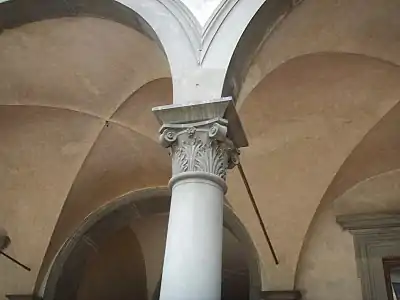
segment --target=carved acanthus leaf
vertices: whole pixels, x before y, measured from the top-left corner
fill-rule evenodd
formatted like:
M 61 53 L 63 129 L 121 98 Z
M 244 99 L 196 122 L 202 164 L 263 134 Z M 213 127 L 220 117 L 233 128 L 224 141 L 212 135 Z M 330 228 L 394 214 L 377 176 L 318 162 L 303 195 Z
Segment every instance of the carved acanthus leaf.
M 206 172 L 220 177 L 226 179 L 227 169 L 233 167 L 231 162 L 233 157 L 232 142 L 226 138 L 226 126 L 215 123 L 213 124 L 207 124 L 201 127 L 188 127 L 184 129 L 178 128 L 174 130 L 173 128 L 166 130 L 162 135 L 162 143 L 171 149 L 173 168 L 173 173 L 176 174 L 184 172 Z

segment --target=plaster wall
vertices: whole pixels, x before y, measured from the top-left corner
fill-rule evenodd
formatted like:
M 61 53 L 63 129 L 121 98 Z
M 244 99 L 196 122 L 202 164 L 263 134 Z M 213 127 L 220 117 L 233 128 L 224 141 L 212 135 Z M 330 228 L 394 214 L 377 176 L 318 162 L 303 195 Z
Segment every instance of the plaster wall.
M 324 290 L 319 288 L 327 284 L 335 284 L 340 292 L 339 286 L 348 289 L 347 285 L 340 281 L 340 273 L 336 268 L 340 266 L 344 280 L 348 274 L 352 274 L 350 262 L 340 256 L 340 250 L 336 250 L 335 246 L 342 245 L 338 239 L 338 234 L 334 234 L 333 229 L 338 227 L 334 221 L 334 216 L 350 214 L 396 213 L 400 211 L 399 192 L 400 185 L 399 172 L 399 160 L 400 148 L 397 137 L 398 133 L 398 118 L 400 110 L 398 103 L 381 121 L 374 126 L 352 152 L 337 174 L 325 194 L 316 212 L 313 220 L 308 230 L 300 255 L 296 278 L 298 286 L 308 291 L 312 300 L 323 294 Z M 335 267 L 325 276 L 318 276 L 323 273 L 324 265 L 333 256 L 338 258 Z M 328 209 L 331 216 L 331 229 L 324 228 L 321 219 L 326 218 Z M 330 245 L 336 251 L 332 254 L 328 248 L 320 248 L 326 244 Z M 331 282 L 332 272 L 337 273 L 335 281 Z M 355 294 L 349 290 L 342 297 Z M 314 271 L 318 279 L 314 280 L 311 275 Z M 322 257 L 319 262 L 315 257 Z M 333 239 L 325 240 L 329 236 Z M 327 280 L 322 283 L 323 277 Z M 351 282 L 350 278 L 345 282 Z M 317 283 L 313 287 L 313 282 Z
M 391 171 L 374 176 L 356 184 L 333 202 L 333 207 L 336 215 L 357 214 L 388 213 L 400 212 L 400 203 L 399 199 L 400 191 L 400 170 L 396 169 Z
M 306 0 L 290 13 L 280 25 L 272 32 L 254 60 L 242 88 L 238 101 L 240 106 L 254 87 L 270 72 L 283 63 L 295 57 L 306 54 L 318 52 L 342 52 L 362 54 L 400 64 L 400 41 L 398 37 L 400 33 L 400 20 L 398 16 L 400 12 L 400 3 L 395 0 L 354 0 L 350 1 L 344 0 Z
M 131 171 L 122 171 L 118 174 L 139 174 L 144 178 L 153 178 L 157 184 L 157 176 L 142 174 L 140 167 L 125 160 L 129 158 L 149 164 L 163 163 L 163 150 L 151 140 L 123 124 L 122 116 L 108 127 L 108 123 L 116 111 L 123 114 L 118 108 L 138 89 L 149 81 L 169 75 L 168 63 L 156 44 L 133 30 L 117 23 L 94 18 L 64 18 L 28 24 L 15 29 L 3 31 L 0 36 L 0 114 L 1 158 L 0 171 L 2 199 L 0 203 L 0 221 L 10 234 L 13 243 L 7 252 L 33 269 L 29 274 L 4 259 L 0 260 L 2 273 L 8 275 L 0 276 L 0 299 L 6 294 L 28 294 L 32 291 L 55 225 L 75 179 L 99 136 L 105 147 L 95 159 L 104 161 L 102 157 L 121 139 L 127 144 L 125 153 L 115 153 L 120 159 L 120 166 L 125 163 L 132 166 Z M 77 225 L 94 208 L 89 201 L 70 216 L 71 224 Z M 151 180 L 144 184 L 143 180 L 134 185 L 127 179 L 115 188 L 119 191 L 107 194 L 112 195 L 126 192 L 128 188 L 117 189 L 123 186 L 135 187 L 150 185 Z M 118 179 L 118 175 L 104 166 L 100 170 Z M 86 197 L 76 195 L 82 205 L 82 198 L 88 199 L 96 193 L 87 191 Z M 159 173 L 168 178 L 169 171 L 167 155 L 167 165 Z M 103 183 L 104 190 L 112 186 L 107 184 L 108 176 Z M 88 180 L 90 175 L 81 175 Z M 151 151 L 153 143 L 156 153 Z M 149 153 L 146 159 L 142 153 Z M 60 238 L 59 247 L 64 240 Z M 167 179 L 161 179 L 163 185 Z M 101 196 L 97 205 L 101 205 Z M 147 114 L 152 117 L 150 109 Z M 143 150 L 137 145 L 143 145 Z
M 167 213 L 162 215 L 156 215 L 148 218 L 136 220 L 131 224 L 131 228 L 135 233 L 141 246 L 144 257 L 147 277 L 147 295 L 148 299 L 153 299 L 153 295 L 156 289 L 161 276 L 164 254 L 168 221 L 168 217 Z
M 1 104 L 14 105 L 34 105 L 64 108 L 86 113 L 108 119 L 130 95 L 149 81 L 162 77 L 169 77 L 169 71 L 168 64 L 164 55 L 155 43 L 134 30 L 112 21 L 86 17 L 63 18 L 32 23 L 10 30 L 3 31 L 0 36 L 0 73 L 3 77 L 0 82 L 1 96 Z
M 110 119 L 108 124 L 104 126 L 83 163 L 64 205 L 52 237 L 52 243 L 47 250 L 42 268 L 41 277 L 45 274 L 49 265 L 59 248 L 68 237 L 79 225 L 87 215 L 107 202 L 133 190 L 151 186 L 165 186 L 169 180 L 171 171 L 168 153 L 156 142 L 158 138 L 157 134 L 159 126 L 151 111 L 151 107 L 158 105 L 171 98 L 171 81 L 167 79 L 159 79 L 150 82 L 138 90 L 122 104 Z
M 244 103 L 239 111 L 249 139 L 250 147 L 242 151 L 242 163 L 275 247 L 280 259 L 280 266 L 275 266 L 259 225 L 250 204 L 244 187 L 236 170 L 228 178 L 229 189 L 228 197 L 233 207 L 250 231 L 261 254 L 263 262 L 263 285 L 265 289 L 292 289 L 298 260 L 304 239 L 321 199 L 338 171 L 349 155 L 365 136 L 396 104 L 400 96 L 399 82 L 400 74 L 398 67 L 382 61 L 359 55 L 332 53 L 322 53 L 302 56 L 287 62 L 265 77 Z M 365 157 L 364 163 L 368 163 L 369 158 Z
M 302 291 L 304 300 L 335 300 L 339 299 L 348 300 L 362 300 L 361 283 L 357 273 L 357 269 L 352 235 L 348 232 L 342 230 L 340 226 L 336 223 L 336 216 L 332 204 L 328 204 L 324 209 L 322 213 L 317 216 L 315 221 L 316 225 L 303 249 L 304 255 L 301 257 L 297 271 L 295 287 Z
M 400 168 L 400 142 L 398 138 L 398 122 L 400 115 L 400 105 L 396 104 L 384 118 L 373 127 L 347 158 L 345 163 L 338 172 L 323 198 L 321 202 L 330 202 L 358 183 L 386 172 Z
M 1 192 L 0 209 L 0 222 L 7 230 L 11 238 L 11 245 L 6 252 L 30 267 L 33 271 L 27 272 L 4 258 L 0 259 L 0 267 L 2 274 L 0 278 L 0 299 L 3 299 L 5 293 L 23 294 L 32 291 L 41 263 L 61 208 L 79 168 L 102 126 L 99 120 L 69 111 L 50 108 L 44 108 L 20 106 L 0 106 L 1 141 L 0 146 L 0 188 Z M 86 130 L 82 131 L 83 126 Z
M 394 170 L 367 179 L 357 184 L 351 188 L 333 202 L 326 202 L 321 205 L 320 211 L 313 221 L 313 226 L 309 229 L 308 238 L 304 243 L 296 274 L 296 288 L 303 291 L 306 300 L 321 299 L 362 299 L 360 278 L 358 278 L 353 237 L 348 231 L 343 231 L 336 221 L 336 215 L 359 214 L 388 213 L 399 212 L 400 208 L 399 198 L 400 192 L 400 170 Z

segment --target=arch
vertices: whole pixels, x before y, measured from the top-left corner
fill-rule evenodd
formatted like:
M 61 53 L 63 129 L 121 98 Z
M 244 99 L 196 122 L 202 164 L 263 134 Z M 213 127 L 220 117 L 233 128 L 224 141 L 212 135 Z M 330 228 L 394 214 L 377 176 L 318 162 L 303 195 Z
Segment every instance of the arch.
M 79 281 L 87 255 L 91 249 L 92 245 L 100 243 L 113 233 L 124 227 L 134 219 L 146 217 L 153 215 L 166 213 L 169 211 L 170 199 L 170 195 L 169 190 L 165 187 L 155 187 L 134 191 L 118 198 L 101 207 L 89 215 L 74 233 L 63 245 L 60 249 L 47 272 L 44 282 L 36 282 L 35 294 L 41 296 L 44 300 L 73 299 L 77 291 Z M 231 231 L 236 238 L 244 245 L 247 252 L 246 255 L 249 262 L 249 270 L 252 284 L 251 291 L 253 295 L 259 293 L 261 286 L 261 282 L 257 251 L 248 233 L 240 221 L 229 206 L 225 202 L 224 209 L 224 227 Z
M 344 231 L 337 222 L 337 217 L 360 216 L 358 224 L 363 224 L 362 216 L 369 218 L 374 215 L 380 216 L 397 214 L 400 210 L 400 168 L 374 176 L 354 185 L 333 201 L 325 203 L 314 217 L 313 221 L 314 225 L 307 235 L 298 264 L 296 274 L 296 288 L 307 290 L 309 299 L 339 299 L 362 299 L 362 286 L 359 280 L 361 271 L 357 265 L 357 245 L 354 244 L 352 236 L 348 231 Z M 327 264 L 334 265 L 325 276 L 317 276 L 325 272 Z M 380 226 L 378 221 L 375 226 Z M 332 295 L 330 292 L 337 292 Z M 342 288 L 337 289 L 338 285 Z M 358 223 L 354 221 L 353 225 Z
M 136 30 L 157 43 L 162 51 L 164 50 L 156 34 L 152 28 L 139 14 L 116 1 L 110 0 L 98 0 L 94 1 L 86 0 L 75 0 L 69 1 L 55 0 L 39 0 L 32 2 L 27 2 L 23 0 L 11 0 L 0 4 L 0 35 L 3 30 L 15 28 L 28 23 L 64 17 L 89 16 L 107 19 L 123 24 Z
M 321 201 L 321 206 L 326 202 L 332 202 L 345 192 L 358 183 L 386 172 L 400 168 L 400 161 L 399 157 L 400 149 L 400 142 L 398 138 L 398 122 L 400 114 L 400 103 L 398 103 L 377 122 L 354 148 L 343 163 L 327 190 Z
M 241 88 L 247 76 L 249 70 L 260 49 L 270 34 L 291 11 L 301 1 L 283 0 L 279 1 L 266 1 L 254 15 L 241 36 L 230 60 L 225 78 L 224 87 L 222 93 L 223 96 L 233 96 L 235 100 L 238 98 Z
M 239 0 L 223 0 L 202 28 L 193 15 L 180 1 L 162 0 L 153 0 L 144 2 L 140 0 L 117 0 L 139 13 L 153 27 L 165 48 L 170 64 L 172 72 L 174 91 L 174 103 L 180 103 L 219 98 L 223 95 L 226 74 L 232 57 L 241 37 L 254 16 L 261 7 L 263 12 L 268 12 L 268 14 L 259 14 L 257 23 L 262 22 L 264 28 L 267 19 L 267 32 L 271 31 L 280 15 L 282 7 L 292 7 L 293 0 L 274 0 L 270 1 L 260 0 L 251 1 Z M 248 31 L 247 37 L 252 36 L 255 41 L 254 45 L 259 45 L 258 35 L 254 31 L 254 27 Z M 238 66 L 242 67 L 242 63 L 238 63 L 231 73 L 238 72 Z M 232 96 L 232 90 L 227 88 L 225 94 Z M 252 45 L 249 49 L 256 48 Z M 246 44 L 245 38 L 242 44 Z
M 258 0 L 249 2 L 242 0 L 223 0 L 203 27 L 189 10 L 181 1 L 163 0 L 98 0 L 94 1 L 86 0 L 57 1 L 45 0 L 38 0 L 34 2 L 27 2 L 23 0 L 11 0 L 0 4 L 0 29 L 12 28 L 30 22 L 51 18 L 57 18 L 69 16 L 82 16 L 86 15 L 113 20 L 126 25 L 135 29 L 156 42 L 166 55 L 169 62 L 172 75 L 174 90 L 174 102 L 178 103 L 218 98 L 222 95 L 236 96 L 237 95 L 254 53 L 264 39 L 265 32 L 270 33 L 278 21 L 289 12 L 293 4 L 293 0 L 274 0 L 270 1 Z M 228 79 L 225 79 L 229 68 Z M 229 86 L 224 88 L 226 81 Z M 235 51 L 239 42 L 240 47 Z M 201 99 L 197 96 L 203 94 Z
M 272 265 L 264 270 L 269 286 L 274 285 L 288 289 L 293 288 L 294 276 L 302 245 L 315 212 L 323 196 L 338 170 L 354 148 L 385 114 L 397 104 L 400 93 L 398 82 L 400 75 L 400 69 L 395 65 L 381 60 L 360 55 L 345 53 L 313 53 L 295 58 L 284 63 L 266 76 L 245 101 L 239 111 L 243 123 L 246 127 L 251 147 L 243 152 L 243 160 L 246 166 L 246 172 L 256 195 L 265 193 L 265 189 L 269 191 L 269 196 L 260 205 L 260 210 L 271 225 L 269 231 L 280 256 L 285 257 L 278 268 L 274 270 Z M 231 200 L 234 205 L 240 198 L 233 193 Z
M 381 118 L 355 146 L 339 168 L 320 201 L 308 228 L 299 257 L 299 263 L 303 250 L 308 243 L 311 234 L 317 226 L 315 222 L 323 211 L 333 203 L 338 214 L 351 213 L 359 213 L 377 211 L 387 211 L 393 209 L 398 209 L 395 204 L 397 199 L 393 200 L 392 197 L 387 196 L 397 188 L 394 182 L 391 178 L 396 175 L 400 165 L 399 155 L 400 151 L 400 145 L 397 137 L 398 133 L 398 120 L 400 113 L 400 103 L 398 103 Z M 364 189 L 378 180 L 383 184 L 383 179 L 388 181 L 388 190 L 379 191 L 380 195 L 375 195 L 375 197 L 382 197 L 387 195 L 375 204 L 371 197 L 365 196 L 362 200 L 360 196 L 357 202 L 350 198 L 357 198 L 356 193 Z M 395 202 L 393 203 L 386 203 L 387 199 Z
M 254 60 L 242 88 L 238 101 L 241 102 L 265 76 L 284 62 L 301 55 L 329 51 L 362 54 L 372 57 L 377 57 L 400 65 L 399 46 L 399 41 L 397 37 L 399 33 L 398 16 L 400 9 L 400 3 L 392 0 L 384 0 L 377 2 L 372 1 L 368 3 L 355 1 L 338 2 L 334 0 L 321 1 L 317 0 L 307 0 L 302 2 L 296 9 L 294 13 L 290 13 L 287 17 L 262 46 L 257 56 Z M 352 18 L 355 14 L 358 18 Z
M 379 78 L 376 82 L 381 90 L 385 90 L 385 84 L 389 83 L 389 92 L 384 92 L 376 95 L 376 103 L 389 99 L 393 103 L 384 109 L 378 107 L 375 111 L 375 119 L 348 151 L 321 197 L 310 222 L 303 240 L 296 268 L 296 285 L 300 283 L 300 279 L 305 273 L 305 267 L 301 264 L 308 264 L 309 269 L 315 262 L 311 262 L 312 252 L 323 244 L 321 236 L 318 240 L 318 235 L 327 235 L 321 230 L 325 230 L 334 236 L 338 240 L 343 239 L 343 248 L 351 249 L 348 243 L 351 239 L 344 242 L 345 237 L 341 235 L 340 230 L 334 219 L 336 215 L 351 214 L 390 212 L 399 211 L 398 200 L 398 172 L 400 165 L 399 155 L 400 151 L 400 145 L 397 138 L 398 119 L 400 112 L 400 105 L 398 101 L 399 90 L 395 89 L 399 70 L 398 65 L 381 59 L 357 54 L 344 54 L 340 55 L 349 55 L 363 59 L 364 65 L 373 64 L 383 67 L 388 71 L 378 71 L 371 68 L 371 74 L 375 72 L 387 77 L 381 83 Z M 361 112 L 364 108 L 366 113 L 372 112 L 368 108 L 360 107 Z M 346 257 L 347 262 L 353 257 Z M 356 81 L 356 75 L 352 81 Z M 330 243 L 326 239 L 324 243 Z M 390 82 L 395 83 L 394 87 Z
M 340 196 L 333 200 L 333 209 L 336 216 L 345 215 L 384 213 L 400 212 L 400 168 L 396 168 L 396 169 L 373 176 L 355 184 Z

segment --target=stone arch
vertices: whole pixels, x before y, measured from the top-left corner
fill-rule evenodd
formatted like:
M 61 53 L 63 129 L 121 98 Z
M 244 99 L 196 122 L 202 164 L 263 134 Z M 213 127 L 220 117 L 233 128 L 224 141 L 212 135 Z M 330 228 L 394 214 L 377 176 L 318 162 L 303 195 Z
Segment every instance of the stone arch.
M 36 294 L 40 296 L 45 300 L 73 299 L 76 294 L 79 281 L 87 255 L 91 251 L 91 247 L 103 241 L 114 232 L 122 228 L 135 219 L 168 212 L 170 203 L 170 191 L 165 187 L 155 187 L 134 191 L 120 197 L 99 208 L 88 216 L 74 233 L 62 246 L 57 254 L 48 270 L 44 280 L 36 283 Z M 230 231 L 246 248 L 251 284 L 251 292 L 254 296 L 259 293 L 261 286 L 261 282 L 257 251 L 248 233 L 241 222 L 230 207 L 225 202 L 224 209 L 224 227 Z
M 53 19 L 67 17 L 90 16 L 104 19 L 108 19 L 125 25 L 134 29 L 156 42 L 163 51 L 164 50 L 155 32 L 152 28 L 139 14 L 116 1 L 112 0 L 100 0 L 96 1 L 84 0 L 63 1 L 41 0 L 33 2 L 28 2 L 21 0 L 11 0 L 0 4 L 0 33 L 6 29 L 11 29 L 28 23 L 40 21 L 48 19 Z
M 285 1 L 280 0 L 278 1 L 266 1 L 253 16 L 250 22 L 241 36 L 239 41 L 235 48 L 229 64 L 225 78 L 224 87 L 222 92 L 223 96 L 233 96 L 236 101 L 238 97 L 243 84 L 246 79 L 249 70 L 254 60 L 257 56 L 259 51 L 268 37 L 272 32 L 300 1 L 284 0 Z
M 204 98 L 217 98 L 221 96 L 237 96 L 253 58 L 266 36 L 273 30 L 275 26 L 291 9 L 294 5 L 292 0 L 277 0 L 269 1 L 259 0 L 249 3 L 243 0 L 225 0 L 220 3 L 203 27 L 193 14 L 181 1 L 163 0 L 149 0 L 145 2 L 138 0 L 83 0 L 61 1 L 41 0 L 30 3 L 22 0 L 10 0 L 0 4 L 0 30 L 11 28 L 31 22 L 54 18 L 78 16 L 90 16 L 112 20 L 123 24 L 135 29 L 156 42 L 168 58 L 173 80 L 175 102 L 187 101 L 188 97 L 195 97 L 193 91 L 204 93 Z M 195 98 L 194 101 L 205 100 Z

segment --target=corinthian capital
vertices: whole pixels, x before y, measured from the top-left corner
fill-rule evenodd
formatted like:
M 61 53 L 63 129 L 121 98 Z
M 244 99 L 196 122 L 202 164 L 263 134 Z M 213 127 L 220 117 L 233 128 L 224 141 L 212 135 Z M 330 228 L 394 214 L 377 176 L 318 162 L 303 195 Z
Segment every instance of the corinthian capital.
M 173 174 L 176 175 L 188 172 L 196 172 L 217 176 L 225 181 L 227 169 L 232 168 L 238 163 L 239 148 L 247 145 L 247 141 L 233 102 L 231 99 L 221 99 L 219 100 L 192 104 L 182 105 L 171 105 L 153 108 L 153 111 L 161 124 L 160 135 L 160 142 L 163 147 L 169 148 L 172 159 L 173 170 Z
M 160 141 L 163 146 L 170 149 L 172 160 L 173 174 L 175 175 L 184 172 L 203 172 L 213 174 L 225 180 L 226 174 L 228 168 L 233 168 L 238 162 L 238 150 L 227 136 L 228 128 L 228 121 L 224 119 L 215 119 L 206 121 L 186 124 L 165 124 L 161 130 Z

